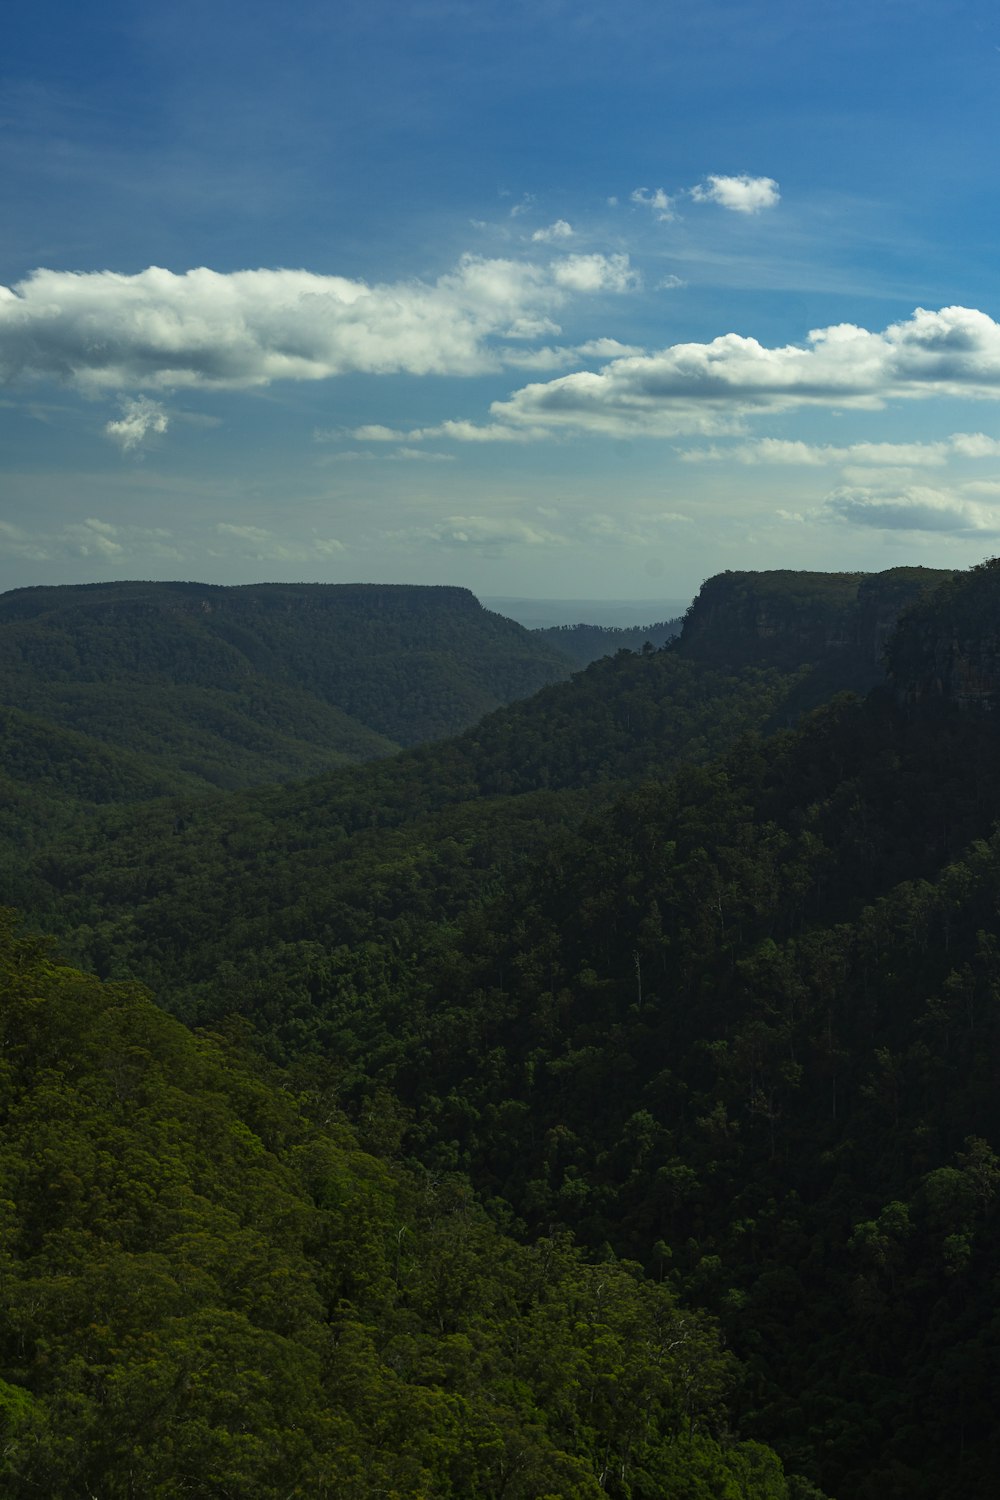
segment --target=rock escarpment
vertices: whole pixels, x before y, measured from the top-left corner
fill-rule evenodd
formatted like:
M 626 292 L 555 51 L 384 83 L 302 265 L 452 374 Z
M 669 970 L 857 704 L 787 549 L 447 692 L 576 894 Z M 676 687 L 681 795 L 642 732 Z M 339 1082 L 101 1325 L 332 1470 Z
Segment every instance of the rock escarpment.
M 911 704 L 938 701 L 950 702 L 970 711 L 993 712 L 1000 703 L 1000 558 L 993 558 L 952 579 L 910 611 L 889 643 L 887 659 L 890 678 L 900 701 Z
M 882 679 L 886 646 L 901 615 L 922 598 L 954 577 L 950 571 L 903 566 L 876 574 L 800 572 L 786 569 L 763 572 L 726 572 L 707 580 L 685 618 L 681 645 L 686 655 L 709 661 L 774 666 L 786 669 L 823 662 L 840 671 L 843 687 L 863 692 Z

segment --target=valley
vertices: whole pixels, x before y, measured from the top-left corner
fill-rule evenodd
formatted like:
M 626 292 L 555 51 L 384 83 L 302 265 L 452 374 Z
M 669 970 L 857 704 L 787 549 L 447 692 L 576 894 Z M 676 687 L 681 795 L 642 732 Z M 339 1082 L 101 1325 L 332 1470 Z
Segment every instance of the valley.
M 281 1171 L 307 1234 L 293 1248 L 307 1298 L 297 1331 L 272 1324 L 257 1291 L 237 1305 L 216 1272 L 205 1307 L 291 1342 L 310 1421 L 292 1413 L 264 1457 L 246 1444 L 246 1494 L 271 1495 L 279 1481 L 318 1494 L 584 1495 L 936 1500 L 990 1495 L 997 1437 L 992 1408 L 1000 1125 L 995 1098 L 997 1027 L 995 622 L 1000 616 L 1000 568 L 987 563 L 965 574 L 902 568 L 879 574 L 730 573 L 710 579 L 667 644 L 611 654 L 448 737 L 306 779 L 226 791 L 142 783 L 134 761 L 108 750 L 105 799 L 48 821 L 36 811 L 29 848 L 14 824 L 3 846 L 4 898 L 56 947 L 9 935 L 5 962 L 16 1015 L 31 992 L 45 1003 L 10 1033 L 18 1068 L 56 1067 L 62 1089 L 107 1090 L 183 1121 L 204 1090 L 236 1112 L 211 1137 L 259 1171 Z M 193 1241 L 159 1227 L 166 1191 L 113 1177 L 115 1210 L 96 1211 L 99 1151 L 88 1135 L 70 1165 L 58 1149 L 27 1183 L 74 1181 L 77 1207 L 32 1208 L 11 1241 L 14 1284 L 49 1274 L 90 1286 L 93 1256 L 149 1256 L 158 1237 L 179 1256 L 174 1280 L 201 1263 Z M 90 1355 L 68 1345 L 55 1368 L 44 1359 L 57 1303 L 38 1322 L 8 1327 L 4 1378 L 19 1416 L 10 1471 L 28 1495 L 59 1431 L 63 1491 L 121 1462 L 95 1453 L 91 1417 L 71 1432 L 59 1414 L 70 1399 L 85 1413 L 102 1381 L 129 1381 L 138 1327 Z M 300 1168 L 333 1142 L 354 1155 L 337 1167 L 339 1203 L 355 1204 L 326 1250 L 334 1203 Z M 233 1413 L 171 1406 L 186 1443 L 234 1443 Z M 77 1004 L 106 1040 L 73 1059 L 43 1018 Z M 180 1356 L 161 1282 L 144 1293 L 166 1382 Z M 320 1328 L 348 1328 L 365 1372 L 330 1367 Z M 248 1186 L 242 1230 L 271 1256 L 277 1230 Z M 22 730 L 4 767 L 31 814 L 30 742 Z M 535 1347 L 537 1324 L 570 1341 L 530 1376 L 515 1350 Z M 414 1390 L 433 1403 L 442 1438 L 432 1454 L 412 1423 Z M 392 1460 L 370 1412 L 384 1400 L 400 1401 Z M 20 1118 L 41 1080 L 18 1073 L 10 1119 Z M 153 1445 L 149 1473 L 169 1494 L 171 1456 Z M 176 1059 L 193 1104 L 163 1093 Z M 129 1157 L 130 1105 L 112 1158 Z M 664 1351 L 687 1347 L 686 1375 Z M 129 1442 L 129 1395 L 116 1442 Z

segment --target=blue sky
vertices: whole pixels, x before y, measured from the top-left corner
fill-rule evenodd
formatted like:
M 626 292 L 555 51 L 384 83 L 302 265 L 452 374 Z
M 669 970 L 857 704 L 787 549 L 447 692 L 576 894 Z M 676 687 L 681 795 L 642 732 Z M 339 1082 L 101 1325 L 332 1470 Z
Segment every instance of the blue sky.
M 425 3 L 252 4 L 37 4 L 8 20 L 0 72 L 0 462 L 0 587 L 122 577 L 460 582 L 485 595 L 680 598 L 722 568 L 966 565 L 1000 549 L 1000 303 L 997 293 L 999 24 L 992 6 L 951 0 L 669 4 L 430 0 Z

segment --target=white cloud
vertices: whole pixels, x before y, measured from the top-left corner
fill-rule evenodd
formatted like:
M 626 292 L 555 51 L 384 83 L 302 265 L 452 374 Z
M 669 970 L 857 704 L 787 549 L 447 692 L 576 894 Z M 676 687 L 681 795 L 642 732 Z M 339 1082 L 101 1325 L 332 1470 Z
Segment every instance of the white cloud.
M 599 372 L 578 372 L 524 387 L 491 407 L 492 417 L 499 425 L 656 436 L 740 434 L 746 417 L 810 406 L 881 410 L 889 400 L 942 396 L 1000 400 L 1000 325 L 978 310 L 951 307 L 935 312 L 917 308 L 912 317 L 875 333 L 848 323 L 811 331 L 805 344 L 769 348 L 755 339 L 728 332 L 707 343 L 678 344 L 651 354 L 614 359 Z
M 389 451 L 368 449 L 366 450 L 342 449 L 323 460 L 324 464 L 347 462 L 419 462 L 441 463 L 456 462 L 455 455 L 406 446 L 402 446 Z
M 571 238 L 574 232 L 572 227 L 566 220 L 558 219 L 553 224 L 535 231 L 531 237 L 532 242 L 548 243 Z
M 533 339 L 546 336 L 557 335 L 561 332 L 560 326 L 549 318 L 542 316 L 518 317 L 504 332 L 503 336 L 508 339 Z
M 43 539 L 25 532 L 19 527 L 7 522 L 0 520 L 0 557 L 33 561 L 48 561 L 51 555 Z
M 928 443 L 859 442 L 847 445 L 816 445 L 800 441 L 766 438 L 732 447 L 687 450 L 679 454 L 682 461 L 692 463 L 735 460 L 746 465 L 767 465 L 816 467 L 845 464 L 906 469 L 944 466 L 951 458 L 986 458 L 1000 455 L 1000 441 L 981 434 L 956 433 L 942 440 Z
M 415 430 L 407 435 L 411 441 L 442 437 L 461 442 L 481 443 L 502 442 L 529 442 L 538 440 L 546 435 L 544 428 L 533 428 L 529 426 L 506 427 L 501 424 L 487 424 L 481 425 L 465 420 L 447 420 L 433 427 Z
M 528 370 L 549 371 L 568 367 L 576 361 L 573 349 L 561 346 L 544 346 L 536 349 L 515 348 L 505 351 L 504 363 L 510 367 Z
M 402 446 L 388 455 L 389 460 L 401 462 L 414 461 L 438 463 L 455 461 L 454 455 L 406 446 Z
M 1000 534 L 1000 507 L 985 506 L 953 492 L 919 486 L 912 486 L 895 492 L 884 492 L 863 488 L 842 487 L 826 498 L 825 509 L 830 517 L 856 525 L 894 531 L 898 530 L 952 534 L 960 536 L 977 535 L 986 536 Z
M 567 539 L 536 524 L 513 517 L 496 517 L 455 515 L 448 517 L 419 534 L 423 537 L 457 547 L 485 548 L 491 550 L 509 545 L 530 546 L 563 545 Z
M 182 561 L 182 553 L 173 545 L 172 532 L 162 527 L 149 528 L 125 523 L 113 524 L 96 517 L 90 517 L 82 521 L 70 523 L 55 531 L 31 533 L 13 524 L 0 521 L 0 556 L 35 561 L 51 561 L 59 557 L 88 558 L 91 565 L 112 565 L 118 567 L 138 561 Z
M 554 262 L 551 269 L 556 285 L 578 292 L 595 292 L 602 291 L 623 292 L 635 289 L 640 285 L 639 274 L 631 268 L 628 254 L 619 253 L 608 256 L 598 253 L 567 256 Z
M 162 435 L 167 431 L 169 424 L 168 416 L 163 406 L 147 397 L 125 398 L 121 403 L 123 415 L 120 419 L 109 421 L 105 427 L 105 434 L 119 444 L 124 452 L 132 451 L 141 446 L 150 433 Z
M 78 273 L 38 270 L 12 289 L 0 288 L 0 380 L 56 378 L 92 394 L 107 389 L 156 391 L 185 387 L 232 389 L 260 387 L 277 380 L 319 380 L 352 372 L 473 375 L 499 369 L 525 356 L 496 342 L 507 336 L 532 337 L 531 328 L 552 331 L 551 316 L 572 294 L 626 290 L 637 284 L 626 255 L 568 256 L 546 266 L 530 262 L 465 255 L 454 270 L 434 282 L 408 281 L 381 285 L 296 270 L 250 270 L 224 274 L 201 268 L 179 275 L 155 266 L 132 276 L 110 272 Z M 154 406 L 131 409 L 107 427 L 110 436 L 129 446 L 157 429 L 166 417 Z
M 381 424 L 367 424 L 353 430 L 352 435 L 356 440 L 363 441 L 386 442 L 395 442 L 402 441 L 407 436 L 405 432 L 390 428 Z
M 642 354 L 645 352 L 641 346 L 626 345 L 615 339 L 606 337 L 593 339 L 577 346 L 573 352 L 578 356 L 608 359 Z
M 777 182 L 769 177 L 752 177 L 746 174 L 731 176 L 710 174 L 706 182 L 691 189 L 691 197 L 698 202 L 713 202 L 729 210 L 746 214 L 755 214 L 763 209 L 774 206 L 781 199 Z
M 686 281 L 676 275 L 671 273 L 659 280 L 655 285 L 655 290 L 673 290 L 687 285 Z
M 243 544 L 243 554 L 259 561 L 275 561 L 304 562 L 317 558 L 328 558 L 344 551 L 344 544 L 336 539 L 315 537 L 305 541 L 282 539 L 267 529 L 248 524 L 228 523 L 217 523 L 215 530 L 222 539 L 230 539 Z
M 650 208 L 658 220 L 662 222 L 673 220 L 675 216 L 673 209 L 673 199 L 665 193 L 661 187 L 651 192 L 647 187 L 636 188 L 629 197 L 633 203 Z
M 971 458 L 990 457 L 1000 455 L 1000 441 L 981 433 L 957 433 L 951 435 L 948 442 L 954 452 L 960 456 Z
M 545 436 L 544 429 L 533 430 L 524 427 L 505 428 L 496 424 L 481 425 L 465 420 L 447 420 L 437 425 L 405 431 L 370 424 L 354 429 L 350 435 L 357 441 L 413 443 L 430 438 L 445 438 L 461 442 L 483 443 L 498 442 L 529 442 Z M 326 438 L 328 434 L 321 434 L 321 440 Z
M 91 563 L 120 566 L 135 558 L 180 561 L 182 556 L 171 543 L 171 533 L 163 528 L 147 528 L 130 525 L 116 525 L 91 516 L 81 522 L 67 524 L 60 530 L 50 533 L 29 533 L 14 525 L 0 521 L 0 556 L 34 561 L 50 561 L 61 555 L 89 559 Z
M 81 557 L 94 557 L 107 561 L 117 561 L 122 559 L 125 548 L 122 542 L 118 540 L 118 527 L 95 518 L 89 518 L 82 523 L 69 525 L 62 534 L 74 555 Z

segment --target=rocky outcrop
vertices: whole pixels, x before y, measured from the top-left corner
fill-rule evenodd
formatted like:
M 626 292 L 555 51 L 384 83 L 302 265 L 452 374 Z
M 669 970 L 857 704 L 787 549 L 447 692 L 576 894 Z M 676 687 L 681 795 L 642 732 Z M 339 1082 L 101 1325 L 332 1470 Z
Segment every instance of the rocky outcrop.
M 744 665 L 751 663 L 788 668 L 840 658 L 849 676 L 843 685 L 864 688 L 881 678 L 886 647 L 900 616 L 926 594 L 952 578 L 951 571 L 897 567 L 878 574 L 801 572 L 790 570 L 722 573 L 706 581 L 685 619 L 681 642 L 685 654 L 710 661 Z
M 1000 559 L 992 559 L 965 573 L 958 575 L 907 613 L 889 644 L 887 656 L 890 679 L 901 702 L 913 704 L 937 700 L 951 702 L 964 709 L 991 713 L 1000 708 Z

